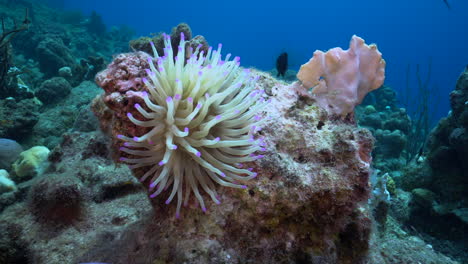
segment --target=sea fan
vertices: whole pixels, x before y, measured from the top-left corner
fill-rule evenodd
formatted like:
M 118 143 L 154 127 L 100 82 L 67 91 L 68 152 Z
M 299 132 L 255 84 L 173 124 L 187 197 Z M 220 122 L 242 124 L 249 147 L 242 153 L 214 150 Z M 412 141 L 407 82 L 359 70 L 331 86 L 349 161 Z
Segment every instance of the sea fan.
M 131 168 L 149 167 L 139 181 L 143 182 L 149 179 L 150 198 L 154 198 L 172 185 L 172 190 L 165 204 L 169 204 L 177 194 L 176 218 L 180 216 L 181 203 L 188 204 L 192 191 L 205 213 L 206 207 L 199 188 L 206 192 L 216 204 L 220 203 L 215 187 L 215 183 L 228 187 L 245 188 L 244 182 L 254 178 L 258 175 L 249 168 L 244 168 L 242 164 L 263 157 L 254 153 L 264 150 L 262 139 L 254 137 L 262 121 L 259 113 L 266 102 L 262 97 L 264 91 L 254 88 L 258 77 L 254 77 L 248 69 L 240 70 L 239 56 L 230 61 L 230 53 L 222 60 L 220 43 L 217 50 L 210 48 L 205 55 L 198 46 L 195 51 L 191 49 L 186 51 L 184 36 L 182 32 L 176 57 L 171 46 L 171 41 L 168 35 L 164 36 L 165 47 L 163 56 L 159 56 L 152 42 L 154 57 L 149 59 L 150 69 L 147 69 L 147 78 L 143 79 L 146 91 L 141 94 L 145 105 L 135 104 L 135 108 L 142 117 L 136 118 L 130 113 L 126 114 L 133 124 L 149 129 L 146 134 L 132 138 L 122 135 L 118 136 L 124 143 L 120 150 L 127 154 L 119 159 L 129 164 Z

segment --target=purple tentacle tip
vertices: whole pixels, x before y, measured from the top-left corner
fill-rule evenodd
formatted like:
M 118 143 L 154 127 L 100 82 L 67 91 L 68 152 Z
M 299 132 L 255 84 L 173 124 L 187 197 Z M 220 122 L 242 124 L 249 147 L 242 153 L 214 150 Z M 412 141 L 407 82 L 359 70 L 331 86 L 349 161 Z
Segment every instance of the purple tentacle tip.
M 123 139 L 124 136 L 120 134 L 118 135 L 117 136 L 118 139 Z
M 187 100 L 188 102 L 192 103 L 193 102 L 193 98 L 192 97 L 188 97 Z
M 169 102 L 167 103 L 172 102 L 172 98 L 173 97 L 169 96 L 166 98 L 166 102 Z
M 150 45 L 154 47 L 154 45 L 153 41 L 150 41 Z
M 148 83 L 147 78 L 143 77 L 142 80 L 143 83 L 147 83 L 147 81 Z
M 187 127 L 185 127 L 184 130 L 185 133 L 188 133 L 189 132 L 189 128 Z
M 221 115 L 218 115 L 214 118 L 217 120 L 221 119 Z
M 125 157 L 121 157 L 120 156 L 119 161 L 126 161 L 126 158 Z
M 141 108 L 140 104 L 137 103 L 133 106 L 138 109 L 139 108 Z
M 146 91 L 142 91 L 142 93 L 143 97 L 149 96 L 148 95 L 148 93 Z
M 220 137 L 216 137 L 214 140 L 217 142 L 220 141 Z
M 173 97 L 177 100 L 180 100 L 181 99 L 181 95 L 179 94 L 177 94 Z
M 147 60 L 149 64 L 152 64 L 153 63 L 152 58 L 148 58 Z
M 222 177 L 226 177 L 226 174 L 223 172 L 221 172 L 220 175 Z
M 127 147 L 131 145 L 127 142 L 125 142 L 124 141 L 123 146 Z
M 127 117 L 130 118 L 134 117 L 133 116 L 131 113 L 127 113 Z
M 247 189 L 247 186 L 246 185 L 242 185 L 241 188 L 243 189 Z
M 163 160 L 158 163 L 159 166 L 163 166 L 165 164 L 165 160 L 164 162 Z
M 205 214 L 207 210 L 206 207 L 202 207 L 202 210 Z
M 200 103 L 198 103 L 196 107 L 197 109 L 198 107 L 198 109 L 202 107 L 202 104 Z
M 252 176 L 254 178 L 256 178 L 258 175 L 258 173 L 253 173 Z
M 165 201 L 165 203 L 166 205 L 170 203 L 170 200 L 169 199 Z
M 249 171 L 253 171 L 253 168 L 248 168 Z
M 201 152 L 199 151 L 197 151 L 196 154 L 197 157 L 200 157 L 201 156 Z
M 139 137 L 135 137 L 137 136 L 133 137 L 133 140 L 138 142 L 139 141 Z
M 125 150 L 125 148 L 123 147 L 119 147 L 120 152 L 121 151 Z M 121 158 L 120 157 L 120 159 L 121 159 Z
M 176 219 L 180 219 L 180 215 L 177 211 L 176 215 Z
M 172 149 L 175 150 L 179 147 L 176 145 L 172 145 Z
M 222 203 L 218 200 L 217 200 L 214 202 L 218 205 Z
M 181 32 L 180 36 L 181 40 L 185 40 L 185 36 L 183 32 Z

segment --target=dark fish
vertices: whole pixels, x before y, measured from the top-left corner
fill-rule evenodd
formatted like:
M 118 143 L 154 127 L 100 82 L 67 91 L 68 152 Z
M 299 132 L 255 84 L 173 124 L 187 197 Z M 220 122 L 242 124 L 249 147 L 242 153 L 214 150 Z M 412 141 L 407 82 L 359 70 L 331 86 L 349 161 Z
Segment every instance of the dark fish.
M 443 0 L 446 5 L 448 9 L 451 9 L 450 4 L 449 6 L 448 0 Z
M 286 70 L 287 72 L 288 64 L 288 54 L 285 52 L 278 56 L 276 63 L 276 67 L 278 74 L 277 72 L 277 77 L 281 76 L 284 77 Z

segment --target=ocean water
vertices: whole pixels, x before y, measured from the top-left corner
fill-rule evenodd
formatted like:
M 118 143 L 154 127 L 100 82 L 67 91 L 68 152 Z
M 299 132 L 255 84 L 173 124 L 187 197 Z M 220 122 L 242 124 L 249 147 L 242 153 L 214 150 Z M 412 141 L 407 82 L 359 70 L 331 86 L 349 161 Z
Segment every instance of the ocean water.
M 241 63 L 245 66 L 252 66 L 264 70 L 269 70 L 275 67 L 275 60 L 281 52 L 288 51 L 291 68 L 297 70 L 301 65 L 309 60 L 316 49 L 325 50 L 334 47 L 347 48 L 351 36 L 355 34 L 363 38 L 368 42 L 377 44 L 387 63 L 385 83 L 397 91 L 401 100 L 405 100 L 406 75 L 407 67 L 411 66 L 410 82 L 412 102 L 421 96 L 418 93 L 415 69 L 418 63 L 421 69 L 421 77 L 425 78 L 430 60 L 432 64 L 430 88 L 435 90 L 430 109 L 434 109 L 433 123 L 449 112 L 448 93 L 454 88 L 457 78 L 468 62 L 468 53 L 466 49 L 468 42 L 468 1 L 458 0 L 448 0 L 450 8 L 441 0 L 405 0 L 383 1 L 368 0 L 352 1 L 347 0 L 275 1 L 250 1 L 246 0 L 228 1 L 204 1 L 198 5 L 190 1 L 163 1 L 141 0 L 137 2 L 122 0 L 83 0 L 79 1 L 67 0 L 60 4 L 69 9 L 77 9 L 89 13 L 94 10 L 101 14 L 105 23 L 110 26 L 124 24 L 134 28 L 139 35 L 147 35 L 152 32 L 168 31 L 180 22 L 185 22 L 190 25 L 195 35 L 200 34 L 205 36 L 212 46 L 223 42 L 226 51 L 241 57 Z

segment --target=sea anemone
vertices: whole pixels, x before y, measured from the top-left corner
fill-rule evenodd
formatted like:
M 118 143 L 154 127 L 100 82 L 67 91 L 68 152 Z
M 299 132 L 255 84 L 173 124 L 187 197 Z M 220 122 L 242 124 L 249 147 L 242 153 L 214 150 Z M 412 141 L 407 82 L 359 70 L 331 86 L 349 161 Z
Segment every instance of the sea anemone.
M 163 57 L 159 55 L 152 42 L 154 57 L 149 59 L 150 68 L 146 70 L 148 76 L 142 80 L 146 87 L 141 96 L 144 101 L 144 105 L 137 104 L 133 105 L 139 114 L 137 119 L 130 111 L 127 116 L 134 125 L 148 129 L 146 133 L 137 137 L 117 136 L 125 142 L 120 149 L 124 154 L 120 161 L 128 163 L 132 169 L 143 167 L 148 168 L 140 179 L 141 183 L 149 179 L 150 198 L 156 197 L 172 185 L 172 190 L 165 204 L 169 204 L 177 194 L 176 218 L 179 217 L 182 203 L 187 206 L 192 191 L 204 213 L 206 210 L 205 203 L 200 192 L 200 187 L 217 204 L 221 203 L 216 192 L 215 183 L 228 187 L 246 189 L 245 181 L 255 178 L 258 174 L 241 164 L 261 158 L 256 152 L 265 150 L 262 138 L 254 137 L 262 122 L 260 112 L 267 102 L 263 98 L 263 91 L 255 88 L 258 77 L 254 77 L 248 69 L 240 69 L 239 56 L 230 61 L 231 54 L 227 54 L 223 61 L 221 54 L 221 43 L 216 51 L 210 47 L 206 55 L 197 47 L 194 52 L 186 48 L 184 36 L 182 32 L 176 57 L 171 46 L 170 36 L 164 35 L 165 48 Z

